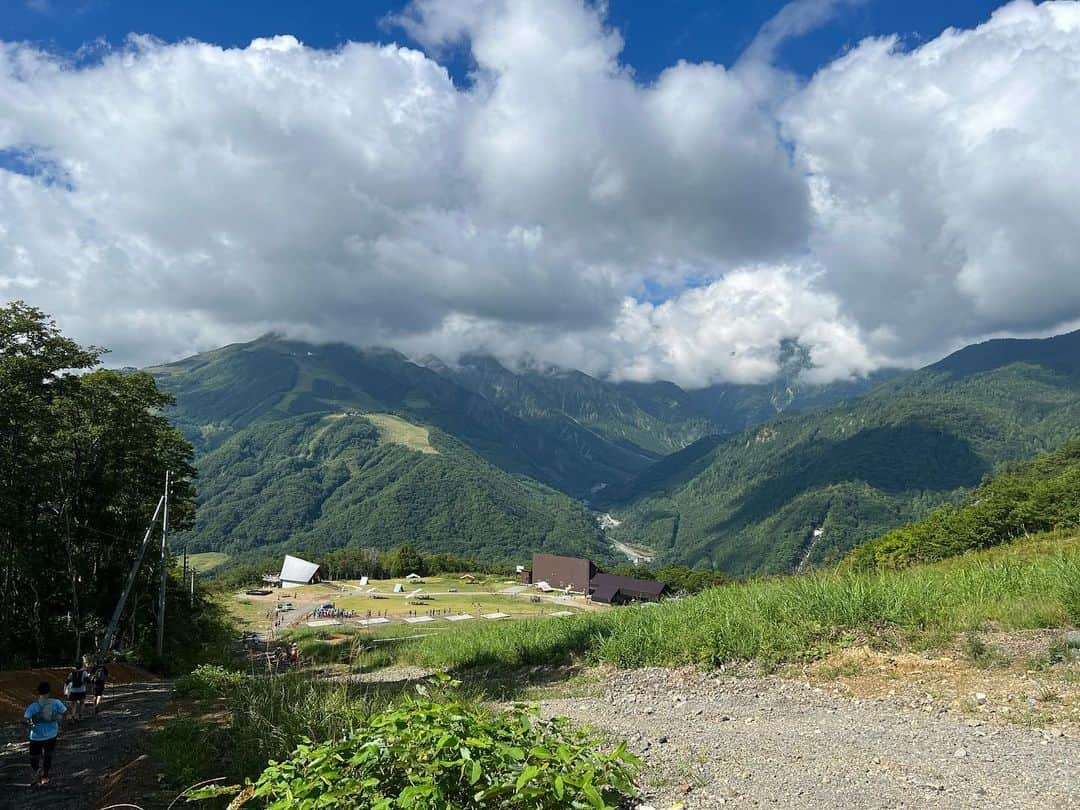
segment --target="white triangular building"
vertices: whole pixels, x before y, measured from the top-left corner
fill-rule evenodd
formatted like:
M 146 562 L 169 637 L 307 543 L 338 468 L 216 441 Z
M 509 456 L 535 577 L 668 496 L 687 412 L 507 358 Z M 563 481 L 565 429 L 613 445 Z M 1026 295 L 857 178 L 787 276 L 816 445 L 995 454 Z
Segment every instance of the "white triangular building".
M 280 577 L 282 587 L 287 587 L 308 584 L 315 580 L 319 569 L 319 565 L 290 555 L 286 555 L 282 567 Z

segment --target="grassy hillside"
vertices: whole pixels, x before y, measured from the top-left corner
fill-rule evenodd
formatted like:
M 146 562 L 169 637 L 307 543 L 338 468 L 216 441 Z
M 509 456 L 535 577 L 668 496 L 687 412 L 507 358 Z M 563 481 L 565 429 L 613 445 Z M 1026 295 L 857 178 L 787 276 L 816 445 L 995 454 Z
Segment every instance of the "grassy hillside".
M 898 528 L 881 537 L 858 546 L 848 554 L 845 564 L 853 568 L 897 568 L 915 563 L 942 559 L 1044 531 L 1074 528 L 1080 525 L 1080 439 L 1074 439 L 1058 450 L 1029 462 L 1010 465 L 997 476 L 983 484 L 960 506 L 946 505 L 934 511 L 926 520 Z
M 609 556 L 592 516 L 573 500 L 535 482 L 512 476 L 484 461 L 463 444 L 437 430 L 412 424 L 398 416 L 351 414 L 310 414 L 259 422 L 243 428 L 199 458 L 200 502 L 192 543 L 195 548 L 223 550 L 235 556 L 259 547 L 317 551 L 349 546 L 384 549 L 408 542 L 427 551 L 463 553 L 490 560 L 523 560 L 534 550 L 587 553 L 602 559 Z
M 207 574 L 227 563 L 229 559 L 229 555 L 222 552 L 201 552 L 188 555 L 188 564 L 194 569 L 202 574 Z
M 623 522 L 619 530 L 626 541 L 653 549 L 665 561 L 711 566 L 736 574 L 788 572 L 805 565 L 837 562 L 849 548 L 905 523 L 920 520 L 941 503 L 960 500 L 1000 464 L 1051 450 L 1073 435 L 1080 420 L 1080 332 L 1044 341 L 1005 342 L 999 366 L 992 363 L 998 342 L 970 348 L 920 372 L 881 385 L 864 398 L 791 417 L 783 417 L 724 440 L 706 455 L 691 452 L 681 465 L 676 458 L 666 459 L 624 486 L 612 511 Z
M 693 665 L 716 666 L 726 662 L 756 659 L 775 662 L 804 660 L 856 639 L 906 639 L 921 643 L 940 643 L 961 632 L 987 626 L 1005 630 L 1076 626 L 1080 621 L 1080 537 L 1055 535 L 1022 541 L 957 560 L 895 572 L 874 573 L 814 574 L 722 586 L 682 600 L 581 615 L 563 620 L 537 619 L 499 626 L 476 626 L 411 642 L 394 652 L 400 659 L 431 667 L 450 670 L 479 666 L 514 666 L 557 663 L 577 659 L 626 667 Z

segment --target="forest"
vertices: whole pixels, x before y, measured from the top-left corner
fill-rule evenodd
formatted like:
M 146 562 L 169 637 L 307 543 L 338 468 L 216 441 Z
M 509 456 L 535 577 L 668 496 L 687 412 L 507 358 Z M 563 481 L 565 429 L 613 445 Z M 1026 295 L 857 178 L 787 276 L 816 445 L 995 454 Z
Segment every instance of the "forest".
M 961 505 L 947 504 L 935 510 L 924 520 L 904 525 L 853 549 L 845 558 L 844 565 L 853 569 L 895 569 L 918 563 L 931 562 L 1049 531 L 1074 529 L 1080 525 L 1080 438 L 1074 438 L 1055 451 L 1026 462 L 1011 464 L 982 484 Z
M 94 649 L 114 609 L 123 584 L 164 487 L 166 470 L 174 475 L 169 522 L 178 530 L 192 525 L 195 499 L 191 446 L 160 412 L 171 402 L 149 375 L 99 369 L 104 349 L 81 346 L 63 335 L 45 313 L 19 301 L 0 307 L 0 515 L 0 599 L 6 619 L 0 623 L 0 668 L 76 658 Z M 119 646 L 148 660 L 152 655 L 160 554 L 148 554 L 119 627 Z M 166 656 L 176 657 L 190 640 L 206 632 L 203 599 L 182 599 L 178 577 L 172 577 L 167 610 L 176 620 L 168 624 Z

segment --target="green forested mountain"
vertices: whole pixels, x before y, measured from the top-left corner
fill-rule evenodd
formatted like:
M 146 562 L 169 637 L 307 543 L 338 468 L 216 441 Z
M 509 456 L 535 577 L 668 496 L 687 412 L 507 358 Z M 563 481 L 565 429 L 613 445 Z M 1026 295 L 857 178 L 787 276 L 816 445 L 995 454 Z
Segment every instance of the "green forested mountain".
M 809 358 L 781 363 L 781 373 L 775 381 L 763 384 L 719 384 L 689 391 L 669 382 L 608 382 L 574 370 L 554 369 L 511 371 L 489 356 L 467 356 L 451 367 L 433 358 L 426 363 L 445 377 L 499 405 L 522 420 L 551 432 L 586 430 L 634 454 L 640 465 L 681 450 L 702 437 L 736 432 L 784 413 L 795 412 L 860 396 L 879 383 L 897 376 L 897 370 L 883 370 L 867 377 L 824 385 L 809 385 L 801 380 L 802 372 L 809 367 Z M 787 340 L 778 351 L 791 354 L 793 342 Z M 613 476 L 604 482 L 615 487 L 622 480 Z
M 315 552 L 348 546 L 385 549 L 408 542 L 426 551 L 466 553 L 485 560 L 526 560 L 533 549 L 559 553 L 588 553 L 601 560 L 610 556 L 591 514 L 572 499 L 526 478 L 512 476 L 481 459 L 460 442 L 438 430 L 421 427 L 394 415 L 349 413 L 318 413 L 263 420 L 247 426 L 199 458 L 200 501 L 192 547 L 227 551 L 235 555 L 258 548 Z
M 702 409 L 697 408 L 688 394 L 673 384 L 652 384 L 640 387 L 622 386 L 597 379 L 579 371 L 558 369 L 511 371 L 490 356 L 464 356 L 457 365 L 449 366 L 437 360 L 427 360 L 429 366 L 445 377 L 482 396 L 523 420 L 556 433 L 586 430 L 625 450 L 639 460 L 640 470 L 652 461 L 716 430 Z
M 268 338 L 215 351 L 151 370 L 162 388 L 176 395 L 177 403 L 168 413 L 195 445 L 199 472 L 199 511 L 190 542 L 193 549 L 239 552 L 261 547 L 321 550 L 348 545 L 387 548 L 407 541 L 429 551 L 451 551 L 488 559 L 519 559 L 534 549 L 587 553 L 602 559 L 608 554 L 592 516 L 579 502 L 534 480 L 556 481 L 569 490 L 586 484 L 597 469 L 604 472 L 613 454 L 596 458 L 535 429 L 485 399 L 390 351 L 361 351 L 343 346 L 314 346 Z
M 611 553 L 582 502 L 622 488 L 671 452 L 675 462 L 717 432 L 756 421 L 813 398 L 851 395 L 869 383 L 813 388 L 798 384 L 798 368 L 772 386 L 727 386 L 689 393 L 670 383 L 614 384 L 570 370 L 511 372 L 491 358 L 469 357 L 452 367 L 432 358 L 421 366 L 390 350 L 362 350 L 338 344 L 317 346 L 269 337 L 245 344 L 236 344 L 150 370 L 161 386 L 178 400 L 168 414 L 196 446 L 201 506 L 190 546 L 236 553 L 262 547 L 318 550 L 357 545 L 385 548 L 407 541 L 429 551 L 444 551 L 497 560 L 519 559 L 535 549 L 589 554 L 601 560 Z
M 1080 527 L 1080 437 L 1069 441 L 1059 449 L 1030 461 L 1009 464 L 998 474 L 978 487 L 961 505 L 947 504 L 935 510 L 923 521 L 906 525 L 856 547 L 844 558 L 846 566 L 857 569 L 888 569 L 937 560 L 1003 543 L 1035 533 Z
M 736 574 L 791 571 L 803 566 L 838 561 L 849 548 L 907 522 L 921 519 L 942 502 L 958 500 L 1003 462 L 1027 458 L 1058 446 L 1080 427 L 1080 332 L 1045 340 L 996 341 L 969 347 L 921 371 L 884 383 L 863 398 L 794 416 L 785 416 L 720 441 L 716 447 L 663 460 L 621 489 L 612 510 L 622 522 L 618 531 L 626 541 L 651 548 L 665 561 L 714 566 Z
M 201 510 L 192 543 L 199 548 L 239 551 L 263 546 L 325 549 L 348 545 L 390 546 L 410 541 L 425 549 L 507 561 L 539 548 L 606 556 L 604 541 L 582 502 L 611 511 L 620 522 L 614 538 L 653 550 L 659 562 L 715 567 L 736 574 L 789 571 L 837 561 L 852 547 L 961 498 L 1003 462 L 1027 458 L 1058 446 L 1080 426 L 1080 333 L 1041 341 L 995 341 L 970 347 L 916 373 L 810 387 L 799 381 L 806 359 L 795 350 L 776 383 L 757 386 L 721 385 L 690 392 L 669 383 L 611 383 L 574 371 L 541 369 L 512 372 L 489 357 L 467 357 L 451 366 L 430 358 L 421 366 L 392 351 L 319 346 L 267 337 L 152 369 L 161 387 L 178 398 L 169 414 L 196 445 Z
M 625 481 L 647 466 L 654 456 L 617 445 L 585 427 L 524 420 L 490 400 L 425 367 L 410 362 L 403 356 L 390 350 L 361 350 L 339 344 L 317 346 L 269 337 L 250 343 L 233 345 L 151 370 L 162 386 L 177 397 L 177 406 L 170 414 L 203 454 L 213 449 L 243 427 L 294 416 L 333 413 L 350 410 L 396 414 L 414 423 L 434 427 L 456 438 L 492 464 L 508 472 L 528 476 L 574 496 L 585 496 L 595 486 L 606 481 Z

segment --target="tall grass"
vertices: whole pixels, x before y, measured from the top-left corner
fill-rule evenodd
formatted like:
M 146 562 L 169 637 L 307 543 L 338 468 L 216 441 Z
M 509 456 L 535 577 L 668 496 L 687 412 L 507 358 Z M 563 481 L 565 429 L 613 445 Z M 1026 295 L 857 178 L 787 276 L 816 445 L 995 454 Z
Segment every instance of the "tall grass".
M 267 761 L 284 759 L 304 740 L 323 741 L 345 737 L 359 726 L 371 713 L 383 709 L 392 699 L 392 693 L 369 686 L 326 680 L 310 673 L 300 672 L 248 675 L 211 666 L 201 667 L 178 681 L 177 688 L 181 694 L 214 701 L 213 718 L 196 722 L 207 732 L 204 741 L 206 749 L 215 751 L 214 766 L 222 772 L 205 774 L 243 779 L 256 776 L 265 766 Z M 177 762 L 188 759 L 202 764 L 206 757 L 179 757 L 175 749 L 192 736 L 193 721 L 173 721 L 156 734 L 155 746 L 163 752 L 159 759 L 178 769 Z
M 942 640 L 962 631 L 988 625 L 1010 630 L 1080 624 L 1080 543 L 1076 537 L 1046 536 L 934 565 L 887 573 L 813 574 L 723 586 L 683 600 L 581 615 L 564 619 L 536 619 L 496 625 L 476 626 L 402 645 L 394 653 L 401 660 L 449 670 L 488 665 L 512 666 L 564 662 L 575 658 L 629 668 L 656 665 L 714 665 L 737 660 L 789 661 L 812 656 L 853 636 Z

